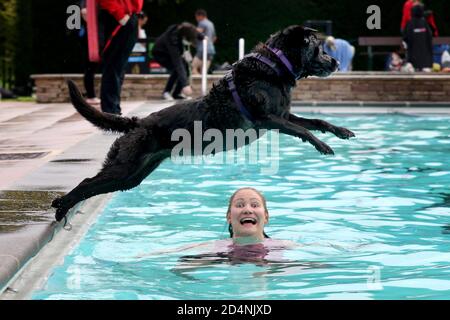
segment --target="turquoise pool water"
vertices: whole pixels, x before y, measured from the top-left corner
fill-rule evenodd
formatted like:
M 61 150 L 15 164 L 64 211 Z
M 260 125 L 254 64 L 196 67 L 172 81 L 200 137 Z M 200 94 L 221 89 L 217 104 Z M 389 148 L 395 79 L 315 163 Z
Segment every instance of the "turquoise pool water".
M 261 174 L 260 167 L 267 159 L 253 165 L 176 165 L 167 160 L 136 189 L 116 194 L 81 243 L 67 256 L 63 265 L 55 268 L 44 289 L 33 294 L 33 299 L 450 299 L 450 117 L 438 116 L 366 115 L 342 116 L 320 115 L 322 119 L 347 127 L 356 133 L 357 138 L 349 141 L 340 140 L 329 134 L 316 134 L 334 149 L 336 155 L 331 157 L 319 155 L 310 145 L 292 137 L 280 135 L 279 172 L 271 176 Z M 265 265 L 250 263 L 232 264 L 210 253 L 202 266 L 195 264 L 195 259 L 179 258 L 203 252 L 179 252 L 136 258 L 139 254 L 172 249 L 185 245 L 228 238 L 225 217 L 228 197 L 241 186 L 253 186 L 262 191 L 268 200 L 270 222 L 265 231 L 273 238 L 291 240 L 306 246 L 279 252 L 283 255 L 279 260 Z

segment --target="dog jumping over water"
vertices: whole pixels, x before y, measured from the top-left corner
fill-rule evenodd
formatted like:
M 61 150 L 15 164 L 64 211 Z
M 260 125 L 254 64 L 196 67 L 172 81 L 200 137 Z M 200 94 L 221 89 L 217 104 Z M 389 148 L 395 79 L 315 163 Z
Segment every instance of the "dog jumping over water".
M 309 119 L 298 117 L 290 113 L 291 90 L 296 84 L 296 80 L 310 76 L 326 77 L 337 69 L 338 63 L 335 59 L 324 53 L 314 30 L 300 26 L 291 26 L 274 34 L 263 44 L 258 44 L 252 52 L 233 65 L 232 71 L 214 85 L 207 95 L 199 99 L 183 102 L 151 114 L 144 118 L 129 118 L 101 112 L 86 103 L 73 81 L 68 82 L 71 100 L 74 106 L 80 114 L 93 124 L 103 130 L 124 133 L 113 143 L 102 168 L 96 176 L 84 180 L 70 192 L 52 202 L 52 207 L 56 208 L 55 219 L 60 222 L 65 216 L 69 209 L 81 201 L 97 195 L 137 187 L 165 159 L 171 155 L 171 150 L 179 142 L 171 140 L 172 133 L 177 129 L 186 129 L 194 136 L 194 121 L 201 121 L 203 131 L 214 128 L 220 130 L 225 137 L 225 129 L 277 129 L 282 133 L 297 137 L 310 143 L 322 154 L 335 154 L 331 148 L 312 134 L 310 130 L 332 133 L 343 140 L 354 136 L 353 132 L 343 127 L 338 127 L 319 119 Z M 228 143 L 224 143 L 222 152 L 227 150 Z

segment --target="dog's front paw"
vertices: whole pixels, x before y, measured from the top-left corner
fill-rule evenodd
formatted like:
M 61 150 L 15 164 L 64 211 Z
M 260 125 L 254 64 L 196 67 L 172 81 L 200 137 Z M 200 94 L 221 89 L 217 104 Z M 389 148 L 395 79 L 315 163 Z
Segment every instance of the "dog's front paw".
M 58 222 L 62 220 L 66 215 L 68 211 L 68 209 L 66 208 L 59 208 L 56 210 L 55 217 L 56 221 L 58 221 Z
M 67 213 L 69 209 L 65 206 L 64 205 L 64 201 L 63 197 L 60 197 L 53 200 L 51 205 L 52 207 L 57 209 L 55 214 L 55 218 L 58 222 L 62 220 Z
M 342 139 L 348 139 L 352 137 L 355 137 L 355 134 L 351 131 L 343 127 L 335 127 L 333 131 L 334 131 L 333 133 L 338 137 Z
M 62 205 L 62 197 L 57 197 L 59 198 L 54 199 L 52 202 L 51 206 L 54 208 L 60 208 Z
M 330 146 L 329 146 L 325 143 L 319 140 L 317 140 L 312 143 L 315 147 L 321 154 L 328 155 L 334 155 L 334 152 Z

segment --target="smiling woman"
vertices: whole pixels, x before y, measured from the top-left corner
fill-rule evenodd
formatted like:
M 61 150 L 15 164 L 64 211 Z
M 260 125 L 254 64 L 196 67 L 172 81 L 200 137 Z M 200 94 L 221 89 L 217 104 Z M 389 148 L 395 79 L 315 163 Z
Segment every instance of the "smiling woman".
M 258 191 L 256 189 L 247 187 L 239 189 L 231 196 L 227 213 L 227 221 L 229 224 L 230 237 L 233 238 L 233 242 L 239 242 L 244 238 L 249 238 L 253 240 L 249 242 L 261 241 L 265 238 L 269 238 L 264 231 L 264 226 L 269 222 L 269 214 L 264 196 Z
M 236 190 L 230 198 L 226 218 L 229 225 L 228 229 L 230 234 L 230 239 L 212 241 L 187 245 L 177 248 L 138 255 L 136 258 L 174 253 L 184 252 L 188 250 L 200 250 L 203 254 L 199 256 L 184 256 L 181 260 L 190 260 L 195 259 L 198 263 L 198 257 L 207 258 L 208 264 L 212 263 L 210 258 L 221 258 L 217 261 L 222 262 L 224 257 L 227 261 L 235 263 L 250 262 L 258 262 L 275 260 L 279 260 L 280 256 L 280 251 L 296 247 L 301 245 L 291 241 L 271 239 L 264 231 L 264 227 L 269 221 L 269 213 L 267 207 L 266 200 L 262 193 L 255 189 L 250 187 L 246 187 Z

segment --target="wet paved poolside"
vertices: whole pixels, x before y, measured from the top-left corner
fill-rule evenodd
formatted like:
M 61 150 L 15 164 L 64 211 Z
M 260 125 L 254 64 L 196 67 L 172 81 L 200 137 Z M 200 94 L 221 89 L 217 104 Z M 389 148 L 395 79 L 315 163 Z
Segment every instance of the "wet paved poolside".
M 36 191 L 0 191 L 0 233 L 8 233 L 17 231 L 27 225 L 31 225 L 39 223 L 49 223 L 53 220 L 53 216 L 49 213 L 49 204 L 56 196 L 63 194 L 58 192 Z
M 51 201 L 60 194 L 64 194 L 75 186 L 84 178 L 92 175 L 100 168 L 107 151 L 117 135 L 100 131 L 79 115 L 70 104 L 43 104 L 12 102 L 2 101 L 0 105 L 0 289 L 5 285 L 7 280 L 32 256 L 47 242 L 54 229 L 54 210 L 50 207 Z M 145 115 L 168 105 L 163 103 L 125 102 L 122 107 L 124 114 Z

